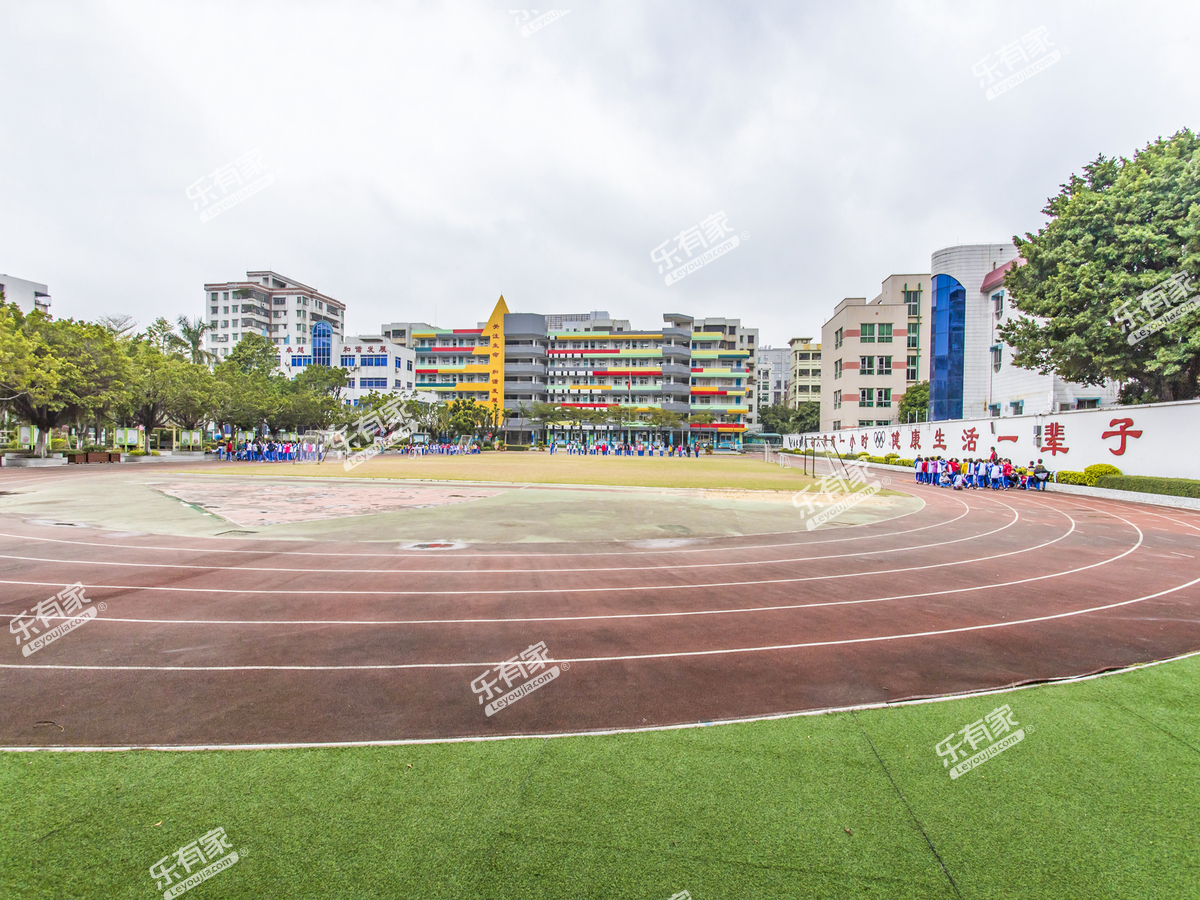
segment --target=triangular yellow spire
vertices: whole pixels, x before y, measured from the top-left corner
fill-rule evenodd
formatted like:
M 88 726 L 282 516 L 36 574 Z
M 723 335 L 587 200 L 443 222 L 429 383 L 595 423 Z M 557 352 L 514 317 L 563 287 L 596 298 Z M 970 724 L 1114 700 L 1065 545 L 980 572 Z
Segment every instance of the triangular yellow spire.
M 504 317 L 509 311 L 502 294 L 485 326 L 484 333 L 490 341 L 489 356 L 489 404 L 498 414 L 503 409 L 505 380 L 504 375 Z

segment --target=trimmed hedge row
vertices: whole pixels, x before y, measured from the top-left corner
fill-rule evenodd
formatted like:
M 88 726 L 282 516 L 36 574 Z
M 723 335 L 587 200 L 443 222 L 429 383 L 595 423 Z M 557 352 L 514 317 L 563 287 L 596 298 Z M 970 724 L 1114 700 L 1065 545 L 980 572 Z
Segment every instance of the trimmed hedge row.
M 1145 476 L 1108 475 L 1098 479 L 1093 486 L 1104 489 L 1128 491 L 1194 498 L 1200 498 L 1200 480 Z

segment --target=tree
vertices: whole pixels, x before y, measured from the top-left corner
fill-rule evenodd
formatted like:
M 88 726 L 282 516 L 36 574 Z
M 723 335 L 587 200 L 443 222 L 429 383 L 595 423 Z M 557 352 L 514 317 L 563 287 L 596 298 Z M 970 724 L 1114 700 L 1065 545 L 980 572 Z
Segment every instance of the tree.
M 267 338 L 252 332 L 246 332 L 222 363 L 231 365 L 244 373 L 271 376 L 278 368 L 278 348 Z
M 216 360 L 216 354 L 203 349 L 203 335 L 212 327 L 198 316 L 194 321 L 185 316 L 180 316 L 177 321 L 180 339 L 184 345 L 192 363 L 199 364 L 206 364 Z
M 187 430 L 193 430 L 210 417 L 219 404 L 217 393 L 220 388 L 210 369 L 202 364 L 172 360 L 170 389 L 165 402 L 167 416 L 170 421 Z
M 0 389 L 5 400 L 18 415 L 39 429 L 37 453 L 45 457 L 50 430 L 62 424 L 81 421 L 121 395 L 129 375 L 128 358 L 112 333 L 102 326 L 68 319 L 52 319 L 39 311 L 23 316 L 15 304 L 10 304 L 0 318 L 0 364 Z
M 769 433 L 780 434 L 794 434 L 819 431 L 820 411 L 818 402 L 804 401 L 796 409 L 783 404 L 777 404 L 760 409 L 759 417 L 764 430 Z
M 123 314 L 112 314 L 97 317 L 96 322 L 102 326 L 116 337 L 127 337 L 136 327 L 136 322 L 131 316 Z
M 927 420 L 929 401 L 929 381 L 924 381 L 908 387 L 904 395 L 900 398 L 898 408 L 899 423 L 921 422 Z
M 174 326 L 163 317 L 158 317 L 138 338 L 151 344 L 163 354 L 175 353 L 180 354 L 185 350 L 187 346 L 182 338 L 174 332 Z
M 1193 317 L 1184 317 L 1131 347 L 1117 318 L 1119 308 L 1128 301 L 1136 309 L 1141 294 L 1177 272 L 1200 277 L 1200 140 L 1187 128 L 1166 140 L 1159 138 L 1129 160 L 1099 157 L 1070 179 L 1042 211 L 1051 219 L 1037 234 L 1013 239 L 1027 264 L 1010 270 L 1004 281 L 1012 303 L 1024 315 L 1005 322 L 998 332 L 1014 350 L 1013 364 L 1085 384 L 1100 385 L 1110 378 L 1127 384 L 1122 396 L 1128 400 L 1174 400 L 1196 398 L 1200 361 L 1200 334 Z
M 291 382 L 300 390 L 309 390 L 319 394 L 329 396 L 340 403 L 342 399 L 342 393 L 348 383 L 348 370 L 344 368 L 311 365 L 304 368 Z

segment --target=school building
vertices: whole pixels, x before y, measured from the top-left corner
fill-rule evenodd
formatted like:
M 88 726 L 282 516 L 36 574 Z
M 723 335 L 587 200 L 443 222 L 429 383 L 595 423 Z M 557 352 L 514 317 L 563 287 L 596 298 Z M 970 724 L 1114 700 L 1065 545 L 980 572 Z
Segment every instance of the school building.
M 511 313 L 502 296 L 488 320 L 472 328 L 435 328 L 424 323 L 391 323 L 382 329 L 385 338 L 404 342 L 416 355 L 415 390 L 432 391 L 444 400 L 471 399 L 511 412 L 506 428 L 533 435 L 544 428 L 527 414 L 535 402 L 584 409 L 624 408 L 623 431 L 651 428 L 648 422 L 632 423 L 634 417 L 659 409 L 688 417 L 688 437 L 740 445 L 745 431 L 759 429 L 754 389 L 759 330 L 743 327 L 739 319 L 699 318 L 677 313 L 665 313 L 660 327 L 636 329 L 603 313 L 578 315 Z

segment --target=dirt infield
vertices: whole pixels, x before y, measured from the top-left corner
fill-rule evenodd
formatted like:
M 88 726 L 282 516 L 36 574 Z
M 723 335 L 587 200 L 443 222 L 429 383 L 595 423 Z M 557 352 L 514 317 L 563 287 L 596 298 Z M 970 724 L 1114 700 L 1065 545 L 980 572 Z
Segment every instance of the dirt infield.
M 83 747 L 237 745 L 395 741 L 644 728 L 761 716 L 970 691 L 1126 666 L 1200 649 L 1200 516 L 1189 512 L 1018 491 L 956 492 L 913 486 L 922 509 L 882 521 L 779 533 L 641 543 L 456 544 L 428 550 L 350 541 L 135 535 L 0 515 L 0 613 L 10 620 L 73 582 L 81 582 L 96 615 L 28 657 L 11 640 L 0 662 L 3 691 L 0 746 Z M 84 475 L 32 471 L 0 478 L 0 490 L 36 492 L 40 484 Z

